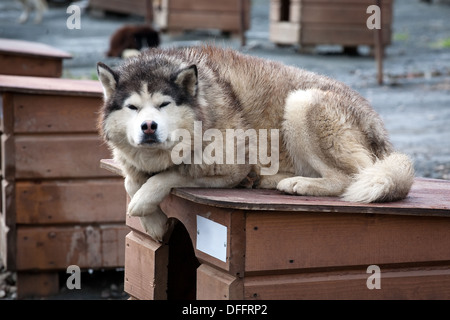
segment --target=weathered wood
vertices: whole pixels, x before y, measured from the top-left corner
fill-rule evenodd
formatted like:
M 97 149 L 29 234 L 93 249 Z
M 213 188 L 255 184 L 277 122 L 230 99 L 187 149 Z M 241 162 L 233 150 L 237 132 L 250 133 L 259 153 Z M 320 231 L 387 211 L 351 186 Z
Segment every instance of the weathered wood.
M 124 285 L 125 291 L 135 298 L 142 300 L 158 300 L 167 298 L 167 276 L 168 254 L 168 246 L 157 243 L 137 232 L 132 231 L 126 237 L 125 258 L 125 283 Z
M 41 94 L 58 95 L 82 96 L 101 97 L 103 92 L 99 81 L 89 80 L 64 79 L 56 78 L 29 77 L 6 75 L 0 75 L 0 92 L 30 93 L 33 94 L 37 93 Z
M 197 300 L 236 300 L 243 299 L 243 281 L 229 274 L 204 264 L 202 264 L 197 270 Z
M 113 174 L 101 169 L 98 164 L 100 159 L 110 156 L 110 151 L 97 134 L 80 134 L 78 135 L 39 135 L 33 136 L 23 135 L 15 137 L 15 148 L 16 152 L 15 161 L 15 178 L 20 179 L 65 178 L 82 178 L 105 177 L 113 176 Z
M 266 212 L 248 213 L 246 221 L 246 260 L 245 264 L 246 272 L 278 270 L 355 266 L 359 265 L 434 262 L 450 260 L 450 219 L 446 217 L 425 217 L 386 215 L 352 214 L 336 213 L 289 213 L 275 212 L 271 214 Z M 434 243 L 439 243 L 439 246 L 430 246 Z
M 44 44 L 20 40 L 6 39 L 0 39 L 0 73 L 6 75 L 32 76 L 45 77 L 60 77 L 62 74 L 62 60 L 71 58 L 71 55 L 63 51 Z
M 17 272 L 17 280 L 16 284 L 17 288 L 17 298 L 20 299 L 35 297 L 43 297 L 53 295 L 59 293 L 59 276 L 58 272 L 24 272 L 20 271 L 22 272 Z
M 56 226 L 30 227 L 21 226 L 17 227 L 17 270 L 44 270 L 65 269 L 71 264 L 77 265 L 81 268 L 96 268 L 119 267 L 124 265 L 124 242 L 125 236 L 129 229 L 125 226 L 121 224 L 109 224 L 107 225 Z
M 174 189 L 172 193 L 185 199 L 198 203 L 220 207 L 247 210 L 292 211 L 342 213 L 393 214 L 397 215 L 450 216 L 450 181 L 436 179 L 416 178 L 408 197 L 401 201 L 382 203 L 375 203 L 365 204 L 346 202 L 334 197 L 319 197 L 287 195 L 275 190 L 249 189 L 210 189 L 180 188 Z
M 16 195 L 15 199 L 16 215 L 16 223 L 23 224 L 88 223 L 100 222 L 104 223 L 109 222 L 124 222 L 126 209 L 126 193 L 123 186 L 123 179 L 119 178 L 114 179 L 80 180 L 73 180 L 39 181 L 35 182 L 27 181 L 21 181 L 16 183 Z
M 17 248 L 16 237 L 16 226 L 15 203 L 15 184 L 6 180 L 1 180 L 2 196 L 2 205 L 0 217 L 1 218 L 0 225 L 0 255 L 4 265 L 9 270 L 16 270 L 16 252 Z
M 46 45 L 47 44 L 21 40 L 0 38 L 0 53 L 7 53 L 16 55 L 21 56 L 28 56 L 39 57 L 69 59 L 73 57 L 70 54 L 62 50 Z
M 379 299 L 412 300 L 420 299 L 429 300 L 433 299 L 446 300 L 450 298 L 450 265 L 421 268 L 401 268 L 393 269 L 381 267 L 380 289 L 368 289 L 366 282 L 371 274 L 366 273 L 366 269 L 331 271 L 312 273 L 269 275 L 244 278 L 244 299 L 279 300 L 322 299 L 344 300 Z
M 13 101 L 14 111 L 14 132 L 21 133 L 80 132 L 90 132 L 98 134 L 97 125 L 97 119 L 98 113 L 101 103 L 101 97 L 72 96 L 39 94 L 19 94 L 14 95 Z

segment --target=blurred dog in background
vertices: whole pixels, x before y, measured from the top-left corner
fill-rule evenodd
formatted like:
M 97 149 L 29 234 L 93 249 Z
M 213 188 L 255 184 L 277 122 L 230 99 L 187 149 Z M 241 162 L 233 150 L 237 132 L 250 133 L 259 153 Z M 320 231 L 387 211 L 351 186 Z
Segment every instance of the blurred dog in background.
M 125 58 L 130 56 L 139 54 L 141 49 L 147 47 L 158 47 L 160 43 L 160 38 L 158 32 L 148 25 L 125 25 L 117 30 L 110 38 L 110 46 L 106 55 L 110 57 L 121 57 Z
M 37 24 L 41 23 L 44 13 L 48 8 L 48 6 L 46 0 L 19 0 L 23 7 L 23 10 L 21 15 L 18 20 L 20 23 L 24 23 L 28 21 L 29 16 L 32 11 L 35 11 L 35 17 L 34 22 Z

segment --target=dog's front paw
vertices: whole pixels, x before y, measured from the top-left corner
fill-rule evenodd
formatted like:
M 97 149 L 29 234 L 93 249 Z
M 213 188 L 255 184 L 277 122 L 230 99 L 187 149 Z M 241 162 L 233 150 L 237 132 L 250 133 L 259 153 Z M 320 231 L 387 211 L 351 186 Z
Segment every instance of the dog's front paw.
M 147 234 L 155 240 L 162 243 L 163 237 L 167 230 L 167 217 L 162 211 L 159 207 L 153 214 L 140 217 L 141 224 Z

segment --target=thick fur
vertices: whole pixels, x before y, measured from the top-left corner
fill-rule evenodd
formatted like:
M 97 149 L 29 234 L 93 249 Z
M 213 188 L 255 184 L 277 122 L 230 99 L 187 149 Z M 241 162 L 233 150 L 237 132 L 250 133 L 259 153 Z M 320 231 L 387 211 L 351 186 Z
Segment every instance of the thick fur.
M 392 201 L 406 197 L 413 182 L 414 173 L 412 163 L 407 156 L 394 151 L 381 120 L 365 99 L 347 86 L 330 78 L 275 62 L 241 54 L 232 50 L 205 46 L 185 49 L 149 50 L 125 63 L 114 71 L 100 62 L 97 70 L 105 92 L 105 102 L 98 121 L 101 134 L 113 150 L 114 158 L 122 165 L 125 175 L 125 187 L 132 198 L 128 208 L 128 214 L 142 217 L 142 222 L 148 233 L 157 240 L 161 240 L 165 230 L 166 217 L 158 206 L 173 187 L 233 187 L 255 181 L 253 187 L 274 188 L 290 194 L 318 196 L 338 196 L 348 201 L 363 202 Z M 199 164 L 173 164 L 170 154 L 177 142 L 172 137 L 176 129 L 186 129 L 194 136 L 194 121 L 201 121 L 203 132 L 213 127 L 224 132 L 228 129 L 279 129 L 279 160 L 278 173 L 271 175 L 261 175 L 267 164 L 220 164 L 204 161 Z M 203 142 L 204 149 L 209 142 Z M 269 139 L 269 145 L 275 142 Z
M 35 16 L 34 23 L 38 24 L 42 22 L 43 17 L 44 13 L 48 8 L 47 1 L 45 0 L 19 0 L 22 5 L 23 9 L 21 16 L 20 16 L 18 22 L 23 23 L 27 22 L 28 18 L 29 18 L 30 12 L 35 11 Z
M 146 46 L 151 48 L 152 47 L 158 47 L 160 43 L 160 38 L 158 32 L 154 30 L 154 29 L 147 25 L 125 25 L 114 32 L 110 39 L 110 44 L 109 49 L 107 52 L 107 56 L 112 57 L 122 57 L 124 53 L 127 49 L 140 50 Z

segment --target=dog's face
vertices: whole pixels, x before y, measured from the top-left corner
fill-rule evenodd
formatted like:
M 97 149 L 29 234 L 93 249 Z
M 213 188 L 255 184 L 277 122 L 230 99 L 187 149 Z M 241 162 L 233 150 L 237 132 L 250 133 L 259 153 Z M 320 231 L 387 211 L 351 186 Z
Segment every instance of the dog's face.
M 106 140 L 116 146 L 126 144 L 135 148 L 144 148 L 171 149 L 178 141 L 175 134 L 177 129 L 186 129 L 190 130 L 195 119 L 195 113 L 192 109 L 196 107 L 198 79 L 197 69 L 195 65 L 187 66 L 182 66 L 166 61 L 159 61 L 155 58 L 151 59 L 147 57 L 140 56 L 127 62 L 115 71 L 102 63 L 98 63 L 97 68 L 99 79 L 103 87 L 104 95 L 104 106 L 99 121 L 100 130 Z

